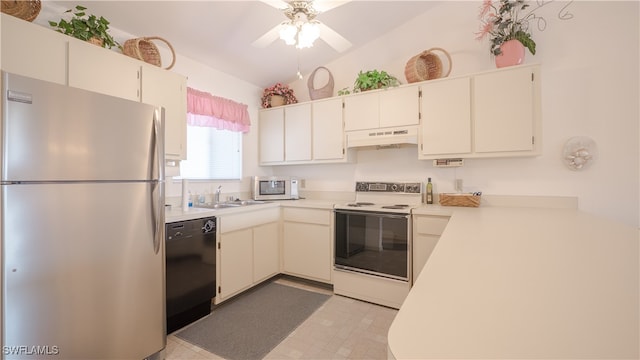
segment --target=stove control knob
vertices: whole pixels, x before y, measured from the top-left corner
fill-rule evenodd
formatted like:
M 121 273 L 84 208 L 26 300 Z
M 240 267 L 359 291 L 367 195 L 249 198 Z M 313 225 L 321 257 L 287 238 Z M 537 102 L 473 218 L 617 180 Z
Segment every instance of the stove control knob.
M 398 191 L 398 184 L 392 184 L 391 186 L 391 190 L 395 192 Z
M 417 193 L 419 192 L 418 187 L 418 185 L 414 184 L 408 184 L 407 186 L 406 184 L 405 192 L 410 193 Z

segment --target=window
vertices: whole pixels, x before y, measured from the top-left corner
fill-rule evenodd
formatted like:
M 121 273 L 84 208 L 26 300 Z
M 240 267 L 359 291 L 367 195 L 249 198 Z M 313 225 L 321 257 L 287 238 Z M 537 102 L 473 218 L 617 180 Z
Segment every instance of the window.
M 188 160 L 182 161 L 180 165 L 180 173 L 182 178 L 195 179 L 242 179 L 242 133 L 249 131 L 250 122 L 247 105 L 239 103 L 188 87 L 187 92 L 187 148 Z
M 242 175 L 242 133 L 237 131 L 221 130 L 212 127 L 194 126 L 189 125 L 187 128 L 187 148 L 188 160 L 181 161 L 180 166 L 180 173 L 182 178 L 195 179 L 241 179 Z

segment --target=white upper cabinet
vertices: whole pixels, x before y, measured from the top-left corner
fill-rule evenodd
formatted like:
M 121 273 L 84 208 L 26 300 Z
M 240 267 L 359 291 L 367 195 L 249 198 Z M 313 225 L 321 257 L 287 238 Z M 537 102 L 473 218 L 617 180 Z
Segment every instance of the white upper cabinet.
M 382 128 L 415 125 L 419 124 L 419 85 L 412 85 L 396 88 L 390 88 L 382 90 L 375 90 L 344 97 L 344 109 L 345 131 L 365 130 Z
M 276 164 L 284 161 L 284 107 L 278 107 L 262 110 L 259 114 L 259 160 L 262 165 Z
M 187 157 L 187 137 L 186 130 L 187 100 L 187 80 L 184 76 L 150 65 L 142 65 L 141 102 L 164 107 L 165 111 L 165 154 L 167 160 L 185 160 Z
M 312 152 L 314 160 L 343 160 L 345 157 L 345 148 L 342 107 L 342 98 L 331 98 L 315 101 L 312 105 L 312 116 L 313 120 L 312 125 Z
M 288 106 L 284 110 L 285 124 L 284 128 L 285 148 L 285 161 L 308 161 L 312 159 L 311 149 L 311 133 L 312 129 L 311 110 L 311 103 L 310 102 Z
M 379 127 L 379 97 L 377 92 L 372 93 L 362 93 L 344 97 L 344 111 L 345 131 L 361 130 L 370 129 L 374 129 Z
M 467 154 L 471 152 L 471 100 L 470 77 L 463 77 L 454 79 L 440 80 L 424 83 L 422 87 L 421 107 L 422 111 L 422 120 L 419 158 L 427 157 L 431 155 L 442 156 L 453 154 Z
M 379 127 L 393 127 L 413 125 L 418 125 L 420 120 L 419 99 L 419 86 L 416 85 L 412 86 L 406 86 L 398 88 L 392 88 L 379 92 Z
M 2 70 L 12 73 L 37 79 L 67 85 L 67 44 L 69 37 L 41 26 L 37 26 L 24 20 L 1 13 L 1 32 L 2 54 L 1 60 Z
M 108 51 L 98 46 L 72 38 L 69 39 L 69 62 L 68 85 L 79 88 L 135 101 L 140 101 L 140 76 L 141 62 L 114 51 Z
M 283 165 L 340 162 L 347 161 L 344 143 L 344 135 L 342 109 L 342 98 L 332 98 L 321 100 L 261 110 L 259 114 L 259 156 L 261 165 Z
M 475 125 L 474 129 L 475 151 L 479 153 L 502 152 L 529 152 L 534 150 L 534 119 L 536 112 L 534 108 L 535 100 L 535 78 L 534 69 L 527 67 L 515 67 L 507 70 L 475 76 L 473 80 L 474 108 Z
M 422 95 L 421 102 L 422 120 L 419 153 L 419 159 L 456 158 L 477 158 L 523 156 L 532 156 L 540 154 L 541 130 L 540 78 L 539 65 L 522 65 L 464 77 L 437 80 L 422 83 Z

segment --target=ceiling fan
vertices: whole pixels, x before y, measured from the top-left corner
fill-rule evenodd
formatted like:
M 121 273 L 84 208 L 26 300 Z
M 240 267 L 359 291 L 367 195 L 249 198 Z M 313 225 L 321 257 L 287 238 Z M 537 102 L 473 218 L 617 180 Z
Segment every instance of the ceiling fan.
M 311 0 L 301 1 L 266 0 L 261 1 L 280 10 L 289 19 L 277 25 L 252 43 L 253 46 L 263 48 L 268 46 L 279 38 L 283 39 L 287 44 L 294 45 L 299 48 L 308 47 L 312 46 L 314 40 L 318 37 L 324 41 L 338 52 L 343 52 L 353 45 L 348 40 L 326 25 L 314 18 L 321 12 L 325 12 L 350 1 L 315 1 Z

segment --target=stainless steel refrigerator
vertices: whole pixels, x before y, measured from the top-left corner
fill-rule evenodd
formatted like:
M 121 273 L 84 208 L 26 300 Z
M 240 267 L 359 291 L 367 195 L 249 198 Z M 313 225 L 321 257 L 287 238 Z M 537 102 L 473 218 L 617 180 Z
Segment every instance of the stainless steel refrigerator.
M 2 72 L 2 91 L 0 223 L 2 262 L 2 355 L 7 359 L 143 359 L 162 350 L 166 344 L 164 294 L 164 147 L 163 111 L 153 106 Z

